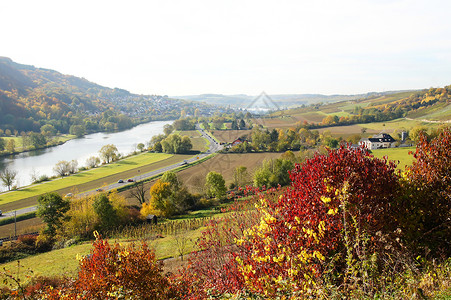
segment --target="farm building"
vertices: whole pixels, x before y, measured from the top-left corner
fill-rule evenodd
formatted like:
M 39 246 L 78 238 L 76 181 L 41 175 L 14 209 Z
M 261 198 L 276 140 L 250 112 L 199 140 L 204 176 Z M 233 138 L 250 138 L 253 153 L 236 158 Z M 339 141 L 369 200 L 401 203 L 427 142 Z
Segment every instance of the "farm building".
M 389 134 L 381 133 L 382 134 L 375 135 L 371 138 L 366 138 L 362 139 L 359 141 L 359 145 L 363 145 L 365 147 L 370 150 L 384 148 L 389 148 L 393 146 L 393 144 L 396 140 L 391 136 Z

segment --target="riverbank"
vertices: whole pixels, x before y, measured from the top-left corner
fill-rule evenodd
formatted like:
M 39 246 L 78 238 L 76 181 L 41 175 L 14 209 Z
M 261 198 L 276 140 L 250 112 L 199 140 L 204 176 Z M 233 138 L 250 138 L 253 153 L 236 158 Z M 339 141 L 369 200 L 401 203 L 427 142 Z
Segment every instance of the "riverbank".
M 9 152 L 5 150 L 4 151 L 0 151 L 0 158 L 5 157 L 12 156 L 33 151 L 46 149 L 62 145 L 68 141 L 77 138 L 75 135 L 65 134 L 64 134 L 56 136 L 51 138 L 55 138 L 59 139 L 57 141 L 53 141 L 52 143 L 42 147 L 34 148 L 25 148 L 24 150 L 22 139 L 24 138 L 20 137 L 3 137 L 1 138 L 5 140 L 5 144 L 8 144 L 9 140 L 13 140 L 15 144 L 15 149 L 13 152 Z

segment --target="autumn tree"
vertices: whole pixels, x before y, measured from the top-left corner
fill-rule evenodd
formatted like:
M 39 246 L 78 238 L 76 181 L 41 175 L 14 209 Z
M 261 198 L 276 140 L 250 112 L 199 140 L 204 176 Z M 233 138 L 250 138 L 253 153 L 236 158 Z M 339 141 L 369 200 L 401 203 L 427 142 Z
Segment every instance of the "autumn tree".
M 0 172 L 0 179 L 3 185 L 6 186 L 10 191 L 16 179 L 17 173 L 17 171 L 7 168 Z
M 242 239 L 236 239 L 236 248 L 232 254 L 233 260 L 237 262 L 239 273 L 235 276 L 250 292 L 276 299 L 279 290 L 286 294 L 296 292 L 299 298 L 307 298 L 326 270 L 334 270 L 334 283 L 356 284 L 358 280 L 365 282 L 371 280 L 366 263 L 374 253 L 374 268 L 393 268 L 383 264 L 388 245 L 388 241 L 394 241 L 396 236 L 395 229 L 399 226 L 393 210 L 401 191 L 395 163 L 369 156 L 365 151 L 341 148 L 336 150 L 330 150 L 327 155 L 318 155 L 295 167 L 290 176 L 292 184 L 283 194 L 274 201 L 262 196 L 257 206 L 261 216 L 258 223 L 244 232 Z M 383 236 L 386 241 L 380 244 L 378 236 Z
M 109 163 L 116 160 L 119 156 L 119 152 L 116 146 L 112 144 L 103 145 L 99 152 L 100 155 L 104 162 L 108 164 Z
M 167 171 L 162 175 L 161 180 L 163 182 L 169 183 L 170 187 L 172 191 L 179 191 L 182 186 L 182 185 L 176 173 L 172 171 Z
M 53 171 L 58 175 L 62 177 L 63 177 L 69 174 L 70 173 L 71 163 L 67 161 L 63 160 L 62 161 L 58 161 L 58 163 L 53 167 Z
M 191 202 L 192 198 L 190 194 L 187 189 L 179 179 L 176 173 L 172 171 L 167 171 L 161 176 L 161 181 L 164 182 L 169 183 L 171 192 L 168 196 L 167 203 L 173 206 L 173 212 L 180 213 L 191 207 L 194 203 Z
M 163 216 L 168 216 L 174 213 L 174 207 L 168 200 L 169 195 L 171 194 L 171 190 L 169 182 L 164 182 L 159 179 L 155 183 L 150 190 L 150 194 L 151 198 L 148 206 L 143 204 L 143 211 L 149 211 L 156 215 Z
M 93 156 L 89 157 L 86 161 L 86 165 L 91 168 L 95 168 L 96 167 L 100 164 L 100 160 L 99 158 L 95 156 Z

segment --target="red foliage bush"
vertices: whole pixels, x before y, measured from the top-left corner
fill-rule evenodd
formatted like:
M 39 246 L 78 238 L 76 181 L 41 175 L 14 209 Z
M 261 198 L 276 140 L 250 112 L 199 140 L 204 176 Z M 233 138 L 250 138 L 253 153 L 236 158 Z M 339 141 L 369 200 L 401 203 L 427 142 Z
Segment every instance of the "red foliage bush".
M 76 279 L 72 280 L 68 280 L 61 286 L 57 288 L 48 287 L 42 292 L 40 297 L 44 299 L 117 299 L 121 298 L 152 299 L 171 299 L 176 298 L 178 294 L 171 284 L 168 277 L 164 276 L 162 270 L 162 263 L 156 261 L 154 253 L 144 242 L 140 248 L 132 244 L 124 248 L 118 244 L 111 245 L 105 240 L 99 239 L 94 242 L 91 254 L 85 257 L 80 260 L 80 270 Z
M 363 232 L 368 236 L 373 236 L 378 232 L 389 232 L 397 228 L 396 220 L 392 216 L 391 207 L 396 200 L 400 190 L 399 179 L 394 163 L 372 157 L 364 149 L 354 150 L 341 148 L 337 150 L 330 150 L 328 155 L 318 155 L 295 168 L 291 174 L 292 185 L 274 201 L 268 199 L 267 195 L 262 194 L 257 210 L 240 219 L 236 214 L 226 220 L 217 220 L 216 226 L 211 226 L 201 240 L 205 250 L 197 254 L 193 262 L 191 269 L 196 284 L 200 285 L 205 293 L 217 293 L 247 291 L 268 297 L 275 297 L 280 291 L 306 292 L 332 263 L 339 273 L 345 267 L 346 251 L 350 249 L 351 237 L 357 236 Z M 368 251 L 377 251 L 379 245 L 370 242 Z
M 428 252 L 436 257 L 440 255 L 447 257 L 451 256 L 451 131 L 449 127 L 443 129 L 437 137 L 428 142 L 426 135 L 421 135 L 414 156 L 415 159 L 411 167 L 408 168 L 407 180 L 405 183 L 408 190 L 403 200 L 400 213 L 402 228 L 406 232 L 406 236 L 416 251 L 422 251 L 417 254 L 424 254 Z

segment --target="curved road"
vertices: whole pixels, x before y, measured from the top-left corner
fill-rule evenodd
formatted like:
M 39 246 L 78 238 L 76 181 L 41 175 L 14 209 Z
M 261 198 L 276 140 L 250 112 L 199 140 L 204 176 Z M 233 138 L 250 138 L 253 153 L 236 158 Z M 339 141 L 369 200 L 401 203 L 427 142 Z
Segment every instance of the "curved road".
M 208 156 L 222 149 L 224 147 L 218 143 L 206 132 L 196 123 L 196 129 L 200 132 L 202 136 L 208 140 L 209 144 L 209 149 L 206 151 L 196 156 L 189 159 L 185 160 L 181 163 L 170 165 L 163 168 L 139 175 L 131 178 L 134 181 L 139 181 L 147 179 L 163 173 L 170 170 L 173 170 L 183 165 L 192 163 L 198 160 Z M 0 218 L 13 217 L 16 212 L 16 216 L 37 210 L 37 206 L 29 207 L 13 211 L 5 212 Z M 109 185 L 102 188 L 103 191 L 107 191 L 119 188 L 131 183 L 126 182 L 122 183 L 114 183 Z M 87 191 L 79 194 L 79 195 L 83 196 L 91 194 L 97 191 Z

